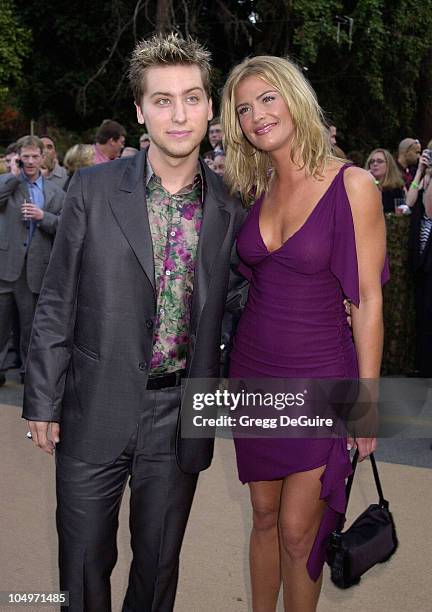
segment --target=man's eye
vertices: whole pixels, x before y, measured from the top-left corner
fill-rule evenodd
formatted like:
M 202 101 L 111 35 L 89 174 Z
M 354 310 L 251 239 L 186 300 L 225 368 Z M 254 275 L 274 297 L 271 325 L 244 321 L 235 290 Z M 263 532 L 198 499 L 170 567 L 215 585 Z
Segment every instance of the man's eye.
M 190 102 L 196 104 L 199 100 L 198 96 L 194 95 L 192 96 L 190 96 L 186 99 Z
M 170 100 L 168 99 L 159 99 L 155 102 L 159 105 L 164 106 L 169 104 Z

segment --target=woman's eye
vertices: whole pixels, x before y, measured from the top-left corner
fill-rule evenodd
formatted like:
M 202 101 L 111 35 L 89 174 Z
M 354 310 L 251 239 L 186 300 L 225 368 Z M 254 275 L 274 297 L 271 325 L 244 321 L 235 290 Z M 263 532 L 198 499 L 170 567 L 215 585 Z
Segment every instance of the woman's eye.
M 275 96 L 271 95 L 266 95 L 263 99 L 264 102 L 270 102 L 274 100 L 275 98 Z
M 238 114 L 241 115 L 246 114 L 244 113 L 248 111 L 248 107 L 242 107 L 238 109 Z

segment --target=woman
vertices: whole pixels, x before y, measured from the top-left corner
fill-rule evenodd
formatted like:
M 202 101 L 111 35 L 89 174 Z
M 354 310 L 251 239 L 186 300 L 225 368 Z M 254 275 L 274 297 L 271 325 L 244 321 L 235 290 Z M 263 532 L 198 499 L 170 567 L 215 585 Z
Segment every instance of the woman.
M 430 141 L 420 158 L 416 174 L 408 190 L 407 203 L 413 210 L 410 231 L 410 272 L 414 274 L 416 323 L 416 369 L 420 377 L 432 377 L 432 361 L 431 357 L 432 351 L 432 141 Z
M 332 156 L 328 135 L 314 92 L 299 70 L 287 59 L 263 56 L 247 59 L 232 70 L 224 90 L 222 105 L 226 156 L 225 179 L 233 191 L 239 190 L 246 200 L 254 193 L 258 196 L 239 235 L 238 250 L 245 274 L 252 280 L 247 304 L 239 324 L 231 360 L 231 378 L 278 378 L 375 378 L 379 377 L 383 332 L 382 317 L 381 274 L 385 258 L 385 228 L 379 192 L 369 174 L 360 168 L 350 167 Z M 285 609 L 294 612 L 313 612 L 318 600 L 327 539 L 345 509 L 344 483 L 351 470 L 346 439 L 235 439 L 240 480 L 249 484 L 253 514 L 250 553 L 253 605 L 254 612 L 274 611 L 282 579 Z M 375 438 L 355 440 L 362 460 L 376 449 Z M 352 334 L 345 316 L 343 297 L 352 300 Z
M 79 143 L 73 146 L 66 152 L 64 159 L 64 165 L 68 172 L 68 178 L 63 188 L 66 192 L 75 171 L 81 168 L 94 165 L 94 159 L 95 153 L 93 145 Z
M 383 209 L 385 213 L 395 213 L 397 208 L 405 203 L 405 192 L 403 188 L 404 182 L 397 167 L 396 163 L 388 150 L 379 148 L 372 151 L 367 159 L 365 167 L 373 176 L 381 192 Z M 407 209 L 408 214 L 410 209 Z

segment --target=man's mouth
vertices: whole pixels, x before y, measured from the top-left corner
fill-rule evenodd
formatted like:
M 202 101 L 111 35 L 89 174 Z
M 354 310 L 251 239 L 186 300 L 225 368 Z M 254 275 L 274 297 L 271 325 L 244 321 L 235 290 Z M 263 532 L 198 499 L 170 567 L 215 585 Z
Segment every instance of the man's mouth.
M 173 130 L 168 132 L 168 135 L 173 138 L 180 138 L 184 137 L 189 136 L 192 132 L 188 130 Z

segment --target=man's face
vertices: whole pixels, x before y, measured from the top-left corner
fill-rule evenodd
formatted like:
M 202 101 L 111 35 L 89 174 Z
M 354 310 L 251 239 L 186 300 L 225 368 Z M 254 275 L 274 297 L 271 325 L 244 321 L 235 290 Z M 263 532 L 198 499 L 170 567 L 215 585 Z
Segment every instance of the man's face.
M 151 138 L 150 151 L 156 149 L 160 154 L 173 158 L 186 158 L 199 151 L 199 147 L 206 134 L 208 121 L 212 118 L 212 104 L 204 89 L 201 73 L 199 67 L 195 65 L 168 65 L 170 66 L 152 67 L 146 72 L 145 81 L 145 91 L 140 108 L 136 105 L 138 123 L 145 124 Z
M 208 137 L 210 144 L 213 149 L 218 145 L 222 144 L 223 134 L 222 127 L 220 123 L 209 126 Z
M 119 157 L 120 156 L 125 144 L 125 136 L 121 135 L 117 140 L 113 138 L 109 139 L 110 146 L 112 154 L 109 155 L 110 159 L 115 159 Z
M 53 162 L 56 158 L 56 151 L 54 143 L 49 137 L 42 137 L 41 139 L 43 143 L 44 147 L 43 153 L 44 157 L 51 159 Z
M 15 153 L 10 153 L 5 156 L 5 162 L 7 170 L 8 173 L 12 172 L 12 167 L 17 165 L 19 158 L 18 153 L 13 152 Z
M 214 165 L 213 169 L 217 175 L 224 177 L 225 167 L 225 155 L 217 155 L 214 160 Z
M 332 145 L 335 145 L 337 141 L 337 130 L 336 126 L 332 126 L 334 125 L 330 126 L 329 127 L 328 131 L 329 133 L 330 141 Z
M 20 158 L 23 164 L 23 171 L 27 177 L 31 180 L 35 180 L 38 178 L 43 159 L 41 152 L 39 148 L 34 146 L 28 147 L 22 147 L 20 154 Z

